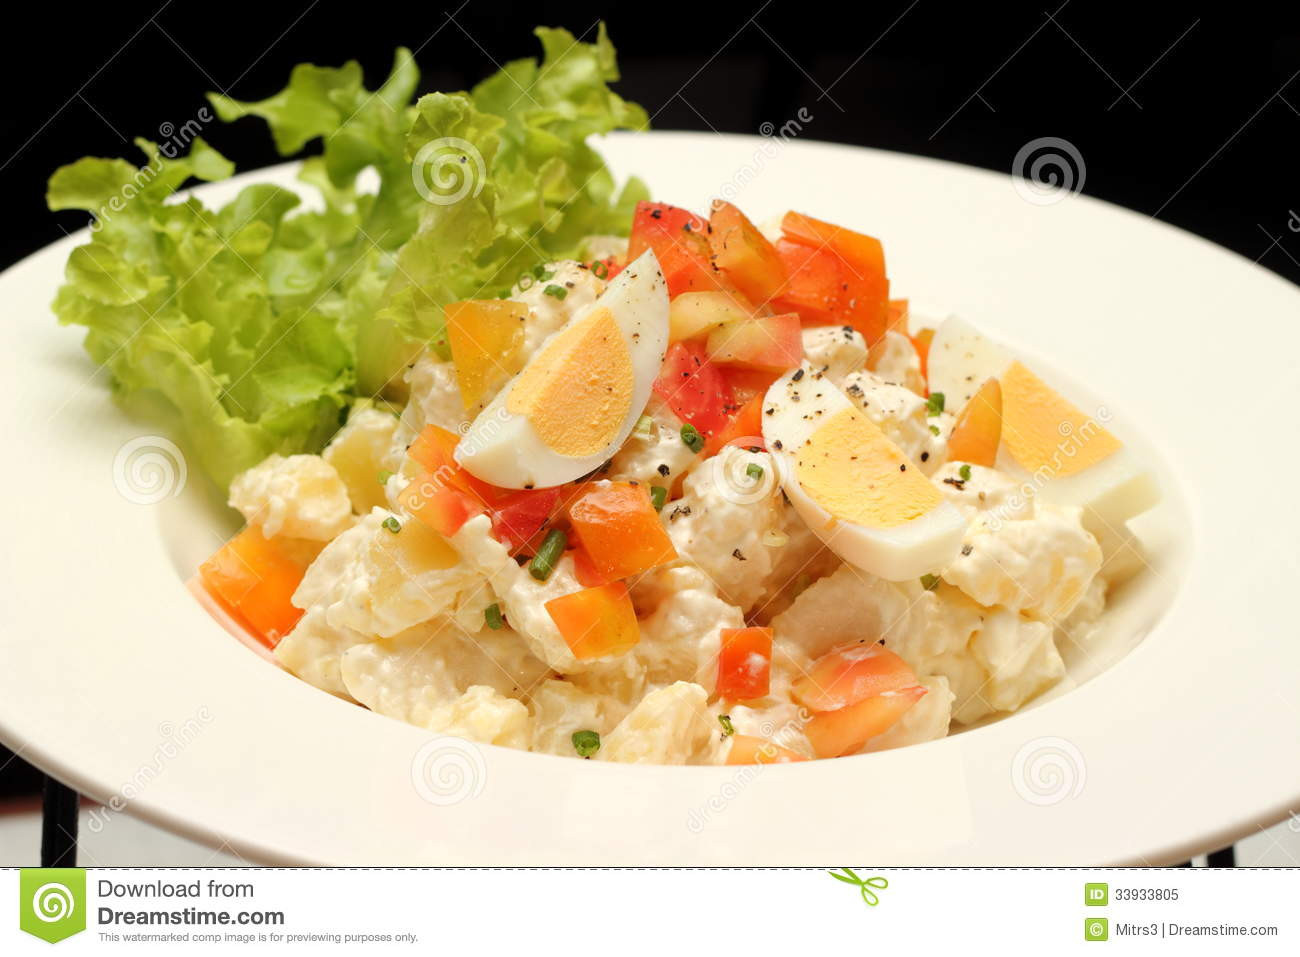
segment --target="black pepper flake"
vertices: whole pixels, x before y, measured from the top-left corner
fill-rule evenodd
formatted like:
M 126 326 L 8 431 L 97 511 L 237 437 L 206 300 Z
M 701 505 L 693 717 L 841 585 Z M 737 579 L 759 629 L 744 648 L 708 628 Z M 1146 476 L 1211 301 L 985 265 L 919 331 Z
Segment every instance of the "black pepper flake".
M 963 545 L 960 553 L 964 556 L 968 556 L 972 553 L 973 549 L 973 545 L 969 543 Z
M 667 464 L 661 464 L 657 466 L 657 471 L 661 476 L 666 477 L 670 476 L 671 470 Z
M 747 560 L 739 548 L 733 549 L 732 556 L 740 561 L 745 561 Z
M 965 486 L 965 482 L 960 479 L 949 477 L 947 477 L 943 479 L 944 484 L 949 484 L 958 490 L 963 490 Z
M 922 451 L 920 458 L 922 462 L 927 462 L 931 454 L 927 451 Z
M 800 368 L 795 371 L 792 376 L 792 381 L 797 382 L 803 378 L 804 374 L 804 369 Z
M 783 443 L 779 440 L 774 440 L 773 447 L 777 450 L 781 450 L 783 447 Z
M 656 208 L 651 211 L 651 217 L 656 220 L 662 218 L 662 209 Z
M 900 463 L 899 470 L 901 472 L 905 472 L 906 470 L 906 464 L 904 464 Z

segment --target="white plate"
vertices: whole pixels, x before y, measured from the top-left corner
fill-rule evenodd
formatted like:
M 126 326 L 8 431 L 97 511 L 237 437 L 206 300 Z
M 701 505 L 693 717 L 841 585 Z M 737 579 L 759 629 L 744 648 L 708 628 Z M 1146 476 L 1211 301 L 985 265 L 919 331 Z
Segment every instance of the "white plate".
M 155 505 L 135 504 L 119 492 L 114 463 L 121 448 L 158 427 L 122 413 L 80 349 L 80 331 L 57 327 L 48 308 L 76 235 L 35 255 L 0 277 L 0 387 L 3 391 L 6 598 L 0 635 L 0 737 L 24 757 L 100 801 L 125 797 L 129 812 L 257 860 L 336 863 L 533 864 L 1166 863 L 1230 842 L 1300 806 L 1300 720 L 1293 593 L 1300 578 L 1300 518 L 1287 488 L 1300 471 L 1289 415 L 1300 405 L 1300 294 L 1281 279 L 1214 245 L 1132 213 L 1076 195 L 1046 207 L 1025 201 L 1005 176 L 907 156 L 820 144 L 686 133 L 612 137 L 604 148 L 616 170 L 644 174 L 657 197 L 699 208 L 723 194 L 761 218 L 792 206 L 884 237 L 896 294 L 939 303 L 1042 360 L 1076 397 L 1114 410 L 1116 429 L 1158 465 L 1167 500 L 1150 524 L 1153 564 L 1117 601 L 1103 658 L 1126 657 L 1070 692 L 998 723 L 918 747 L 857 758 L 760 769 L 620 766 L 448 743 L 333 698 L 278 670 L 234 640 L 187 593 L 182 582 L 229 529 L 218 500 L 193 471 L 183 493 Z M 239 180 L 203 189 L 215 201 L 234 193 Z M 289 184 L 288 169 L 253 174 Z

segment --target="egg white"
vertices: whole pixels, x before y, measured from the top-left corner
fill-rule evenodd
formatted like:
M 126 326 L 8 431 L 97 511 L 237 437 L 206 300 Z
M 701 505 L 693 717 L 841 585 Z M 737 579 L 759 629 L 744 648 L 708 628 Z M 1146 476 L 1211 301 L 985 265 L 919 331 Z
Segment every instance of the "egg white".
M 622 445 L 643 412 L 666 353 L 669 331 L 667 286 L 653 250 L 646 252 L 616 275 L 596 301 L 576 313 L 540 345 L 534 356 L 540 355 L 555 337 L 601 308 L 610 310 L 627 346 L 633 370 L 633 390 L 628 412 L 611 442 L 597 452 L 584 456 L 567 456 L 549 447 L 525 416 L 508 411 L 508 398 L 523 371 L 510 380 L 474 420 L 455 450 L 455 459 L 473 476 L 503 488 L 541 488 L 563 484 L 579 478 L 606 462 Z
M 1122 527 L 1123 523 L 1155 505 L 1161 496 L 1155 479 L 1126 447 L 1075 475 L 1054 477 L 1034 476 L 1009 455 L 1004 444 L 1000 446 L 995 467 L 1020 481 L 1027 494 L 1046 502 L 1085 508 L 1085 523 L 1095 535 Z M 1000 377 L 1015 358 L 1007 349 L 959 317 L 950 317 L 937 327 L 926 359 L 930 392 L 944 392 L 946 410 L 958 414 L 987 378 Z
M 799 379 L 795 369 L 778 379 L 766 393 L 763 414 L 763 434 L 768 450 L 772 453 L 785 494 L 804 521 L 823 542 L 845 561 L 884 580 L 901 581 L 938 571 L 957 555 L 967 525 L 959 509 L 943 500 L 923 516 L 889 528 L 873 528 L 837 519 L 799 484 L 796 468 L 797 452 L 830 416 L 853 405 L 849 398 L 809 363 L 803 362 Z

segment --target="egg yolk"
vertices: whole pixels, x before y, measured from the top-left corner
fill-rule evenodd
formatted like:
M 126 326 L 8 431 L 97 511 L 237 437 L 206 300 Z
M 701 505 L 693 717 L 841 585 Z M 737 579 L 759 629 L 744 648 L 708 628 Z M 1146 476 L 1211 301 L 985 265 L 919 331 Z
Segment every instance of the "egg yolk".
M 922 516 L 940 504 L 942 497 L 937 488 L 911 463 L 903 452 L 867 417 L 855 407 L 849 406 L 831 415 L 796 453 L 796 478 L 803 491 L 836 519 L 871 528 L 891 528 Z
M 1047 477 L 1067 477 L 1078 473 L 1096 464 L 1122 448 L 1122 443 L 1094 419 L 1086 415 L 1018 361 L 1013 363 L 1000 378 L 1002 394 L 1002 443 L 1009 454 L 1027 471 Z
M 602 307 L 560 332 L 522 371 L 508 395 L 506 406 L 508 413 L 525 416 L 545 445 L 557 453 L 572 457 L 591 456 L 613 442 L 631 409 L 634 381 L 633 366 L 627 344 L 612 311 Z

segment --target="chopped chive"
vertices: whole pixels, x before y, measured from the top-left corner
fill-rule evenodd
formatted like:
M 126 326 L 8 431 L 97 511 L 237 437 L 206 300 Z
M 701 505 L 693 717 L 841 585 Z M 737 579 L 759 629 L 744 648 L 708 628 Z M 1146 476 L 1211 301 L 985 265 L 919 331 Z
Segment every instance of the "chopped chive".
M 641 415 L 637 421 L 633 430 L 633 434 L 640 438 L 650 438 L 654 425 L 654 419 L 649 415 Z
M 932 417 L 938 415 L 944 411 L 945 405 L 945 395 L 941 392 L 932 392 L 927 400 L 927 415 Z
M 493 603 L 486 607 L 484 614 L 487 627 L 492 630 L 500 630 L 505 625 L 499 603 Z
M 971 466 L 968 464 L 962 464 L 959 469 L 959 476 L 962 481 L 969 481 L 971 478 Z
M 548 270 L 544 264 L 537 264 L 532 271 L 533 276 L 542 281 L 548 281 L 555 276 L 554 271 Z
M 546 581 L 554 569 L 567 545 L 567 536 L 563 530 L 553 527 L 547 534 L 536 554 L 529 565 L 529 571 L 533 578 L 539 581 Z
M 682 440 L 692 452 L 698 453 L 704 448 L 704 438 L 696 428 L 688 423 L 682 426 L 680 432 Z
M 554 284 L 549 284 L 544 290 L 544 294 L 555 298 L 558 300 L 563 300 L 566 298 L 568 291 L 565 287 Z
M 384 469 L 378 473 L 378 481 L 381 486 L 385 486 L 394 473 L 390 470 Z
M 941 434 L 941 429 L 936 425 L 931 424 L 929 427 L 930 430 L 933 435 L 938 436 Z
M 603 280 L 607 278 L 609 274 L 609 267 L 607 263 L 602 260 L 596 260 L 592 265 L 591 270 L 594 275 Z
M 382 526 L 390 532 L 395 534 L 399 532 L 401 528 L 401 524 L 396 517 L 390 516 L 383 521 Z
M 729 715 L 723 714 L 719 714 L 718 720 L 722 727 L 722 737 L 725 738 L 735 733 L 735 729 L 732 721 Z
M 601 746 L 600 736 L 597 732 L 589 730 L 580 730 L 573 733 L 571 739 L 576 752 L 580 757 L 589 758 L 598 752 Z
M 749 463 L 746 468 L 746 475 L 756 482 L 761 481 L 764 475 L 764 469 L 760 466 L 754 463 Z
M 924 589 L 930 592 L 936 588 L 940 581 L 939 576 L 931 574 L 926 574 L 921 576 L 920 581 Z
M 661 511 L 667 501 L 668 493 L 668 489 L 662 486 L 650 486 L 650 497 L 653 505 L 656 511 Z

